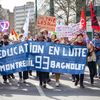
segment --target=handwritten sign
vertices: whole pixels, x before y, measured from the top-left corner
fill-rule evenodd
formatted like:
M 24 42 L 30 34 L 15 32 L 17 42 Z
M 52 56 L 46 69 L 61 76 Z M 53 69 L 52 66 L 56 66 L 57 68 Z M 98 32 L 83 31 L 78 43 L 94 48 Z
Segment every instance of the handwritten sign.
M 68 25 L 57 25 L 56 27 L 57 37 L 68 37 L 70 39 L 76 36 L 77 32 L 81 31 L 80 30 L 79 25 L 81 24 L 78 23 L 76 24 L 71 24 L 67 26 Z
M 37 27 L 42 28 L 44 28 L 50 31 L 55 31 L 56 23 L 56 18 L 55 17 L 47 16 L 39 16 L 37 20 Z

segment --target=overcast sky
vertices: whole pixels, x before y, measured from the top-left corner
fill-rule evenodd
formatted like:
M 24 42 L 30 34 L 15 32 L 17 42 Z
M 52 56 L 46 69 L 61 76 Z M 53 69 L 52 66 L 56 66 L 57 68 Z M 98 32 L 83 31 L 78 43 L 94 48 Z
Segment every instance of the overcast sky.
M 30 1 L 34 2 L 36 0 L 0 0 L 0 4 L 2 4 L 2 7 L 8 9 L 12 12 L 14 7 L 16 6 L 20 6 L 25 4 L 25 3 Z

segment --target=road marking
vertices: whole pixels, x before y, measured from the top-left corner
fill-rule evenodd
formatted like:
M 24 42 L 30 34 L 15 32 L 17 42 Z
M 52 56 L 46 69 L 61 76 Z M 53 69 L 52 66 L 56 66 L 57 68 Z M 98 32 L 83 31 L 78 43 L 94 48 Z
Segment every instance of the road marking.
M 37 85 L 38 83 L 37 82 L 33 85 L 35 85 L 41 97 L 42 96 L 46 96 L 41 87 Z
M 37 89 L 41 97 L 43 97 L 43 99 L 47 100 L 51 100 L 51 98 L 47 97 L 42 89 L 38 84 L 38 81 L 35 81 L 33 82 Z M 53 98 L 52 100 L 54 100 Z
M 39 82 L 35 80 L 31 80 L 30 82 L 35 85 L 41 97 L 42 96 L 46 96 L 42 89 L 38 84 L 39 84 Z

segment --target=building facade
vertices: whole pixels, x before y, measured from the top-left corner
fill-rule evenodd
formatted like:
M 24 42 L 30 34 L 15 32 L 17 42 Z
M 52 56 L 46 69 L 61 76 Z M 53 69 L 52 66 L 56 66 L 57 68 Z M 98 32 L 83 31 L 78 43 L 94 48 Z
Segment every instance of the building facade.
M 27 2 L 26 4 L 22 6 L 18 6 L 14 8 L 14 28 L 17 33 L 21 33 L 22 29 L 23 29 L 23 25 L 24 25 L 27 14 L 30 9 L 30 22 L 33 23 L 34 23 L 34 18 L 35 20 L 34 16 L 35 18 L 34 13 L 35 15 L 34 10 L 34 2 Z

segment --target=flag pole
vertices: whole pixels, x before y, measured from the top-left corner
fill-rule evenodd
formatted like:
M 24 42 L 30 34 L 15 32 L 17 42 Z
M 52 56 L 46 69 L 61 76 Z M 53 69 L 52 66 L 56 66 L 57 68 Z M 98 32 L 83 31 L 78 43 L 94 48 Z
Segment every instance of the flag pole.
M 38 18 L 37 9 L 37 0 L 35 0 L 35 26 L 37 26 L 37 16 Z M 37 27 L 35 27 L 35 31 L 36 33 L 34 34 L 37 34 Z

